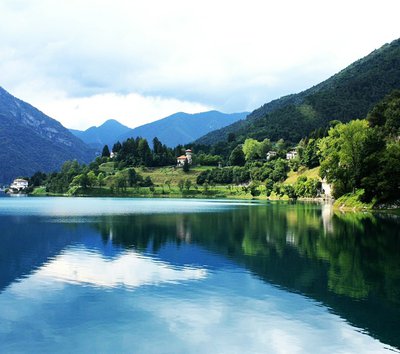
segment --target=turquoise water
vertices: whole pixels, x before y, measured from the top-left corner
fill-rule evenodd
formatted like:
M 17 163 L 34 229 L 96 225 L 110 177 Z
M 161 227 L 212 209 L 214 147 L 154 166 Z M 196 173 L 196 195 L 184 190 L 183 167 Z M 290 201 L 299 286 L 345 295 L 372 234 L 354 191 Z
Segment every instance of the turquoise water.
M 359 213 L 343 214 L 334 213 L 329 207 L 314 204 L 262 203 L 228 201 L 90 198 L 14 198 L 0 198 L 0 352 L 59 353 L 309 353 L 380 353 L 397 351 L 400 346 L 400 219 L 394 216 Z

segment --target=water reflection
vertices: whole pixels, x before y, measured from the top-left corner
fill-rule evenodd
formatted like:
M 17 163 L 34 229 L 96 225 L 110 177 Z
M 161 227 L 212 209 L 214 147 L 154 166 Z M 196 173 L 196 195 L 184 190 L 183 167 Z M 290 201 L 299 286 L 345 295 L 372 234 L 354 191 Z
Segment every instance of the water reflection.
M 0 314 L 6 307 L 15 306 L 14 296 L 34 298 L 34 302 L 20 308 L 23 317 L 36 306 L 38 311 L 46 311 L 46 304 L 57 304 L 66 320 L 65 326 L 74 325 L 83 330 L 90 330 L 89 326 L 69 317 L 65 312 L 73 310 L 73 302 L 89 297 L 91 301 L 112 304 L 116 314 L 102 308 L 102 316 L 109 316 L 116 329 L 135 342 L 142 351 L 157 352 L 157 346 L 170 336 L 174 339 L 169 352 L 184 352 L 192 345 L 200 352 L 211 351 L 207 344 L 212 337 L 213 352 L 238 352 L 238 348 L 255 352 L 314 352 L 314 348 L 323 348 L 319 352 L 384 352 L 383 345 L 360 332 L 368 333 L 380 341 L 399 348 L 400 303 L 400 223 L 397 217 L 359 213 L 342 214 L 334 212 L 329 207 L 310 204 L 261 203 L 257 205 L 241 203 L 189 213 L 169 209 L 169 213 L 112 215 L 98 215 L 76 218 L 31 217 L 23 214 L 16 218 L 5 215 L 0 216 L 1 241 L 0 256 Z M 22 319 L 8 309 L 0 318 L 12 329 Z M 127 335 L 125 327 L 133 318 L 144 325 L 143 329 Z M 122 295 L 123 289 L 134 290 L 134 298 Z M 145 329 L 158 334 L 152 344 Z M 101 326 L 101 316 L 93 314 L 97 326 Z M 114 347 L 123 351 L 133 351 L 126 347 Z M 108 339 L 105 328 L 101 333 Z M 68 294 L 68 303 L 62 306 Z
M 80 247 L 74 247 L 66 250 L 38 271 L 36 275 L 42 278 L 51 278 L 55 280 L 70 283 L 110 288 L 121 286 L 129 288 L 134 288 L 145 285 L 159 285 L 163 283 L 174 283 L 192 280 L 197 280 L 205 278 L 207 273 L 205 269 L 201 269 L 190 267 L 172 267 L 168 264 L 154 259 L 131 250 L 123 253 L 111 259 L 103 257 L 99 252 L 90 250 Z

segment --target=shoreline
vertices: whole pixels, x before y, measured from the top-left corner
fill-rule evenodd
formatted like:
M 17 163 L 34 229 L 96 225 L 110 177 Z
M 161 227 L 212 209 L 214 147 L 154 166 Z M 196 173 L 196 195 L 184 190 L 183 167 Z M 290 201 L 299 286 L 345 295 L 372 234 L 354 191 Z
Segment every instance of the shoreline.
M 286 197 L 275 197 L 277 196 L 268 197 L 263 195 L 257 196 L 252 196 L 249 194 L 231 194 L 223 193 L 219 190 L 214 190 L 205 194 L 198 191 L 192 191 L 180 193 L 132 193 L 128 192 L 116 193 L 77 193 L 73 195 L 69 194 L 43 193 L 38 194 L 32 193 L 25 194 L 28 196 L 41 197 L 64 197 L 113 198 L 139 198 L 182 199 L 226 199 L 237 200 L 260 201 L 266 201 L 307 202 L 321 204 L 328 204 L 332 206 L 332 209 L 342 212 L 380 212 L 389 211 L 393 212 L 400 211 L 400 207 L 397 206 L 393 207 L 378 206 L 372 207 L 364 205 L 362 206 L 347 206 L 343 204 L 339 205 L 335 205 L 334 199 L 318 197 L 316 198 L 306 197 L 294 199 L 290 199 Z

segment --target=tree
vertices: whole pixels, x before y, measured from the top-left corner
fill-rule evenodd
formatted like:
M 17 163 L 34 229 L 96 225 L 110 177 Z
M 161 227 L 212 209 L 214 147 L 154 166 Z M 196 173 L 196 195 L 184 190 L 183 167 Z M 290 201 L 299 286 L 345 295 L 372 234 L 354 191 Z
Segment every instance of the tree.
M 362 167 L 369 127 L 367 120 L 355 120 L 345 124 L 339 124 L 329 130 L 328 136 L 322 139 L 318 145 L 319 147 L 322 160 L 321 165 L 320 175 L 327 178 L 328 182 L 333 183 L 336 197 L 349 192 L 360 186 L 362 175 Z
M 145 166 L 151 166 L 152 162 L 152 154 L 150 148 L 146 139 L 142 138 L 141 138 L 138 143 L 137 148 L 137 153 L 139 158 L 140 164 L 144 165 Z
M 313 168 L 318 166 L 319 164 L 318 149 L 318 140 L 310 138 L 307 143 L 304 143 L 304 146 L 301 154 L 300 155 L 300 160 L 301 164 L 309 168 Z
M 250 138 L 246 139 L 243 145 L 243 152 L 245 156 L 246 161 L 248 161 L 255 160 L 260 158 L 260 151 L 261 143 L 254 139 Z
M 265 159 L 268 152 L 271 151 L 272 147 L 272 145 L 271 141 L 267 138 L 260 143 L 259 153 L 260 157 Z
M 112 150 L 114 153 L 118 153 L 121 150 L 122 146 L 120 142 L 121 141 L 116 141 L 118 142 L 114 144 L 112 148 Z
M 244 166 L 246 161 L 244 153 L 242 147 L 242 145 L 237 145 L 232 151 L 229 158 L 229 164 L 232 166 Z
M 142 184 L 143 187 L 149 187 L 153 186 L 153 183 L 150 176 L 147 176 L 144 180 Z
M 87 174 L 85 173 L 77 175 L 73 178 L 73 179 L 71 183 L 72 186 L 79 186 L 83 188 L 83 189 L 87 189 L 90 185 L 90 182 Z
M 190 179 L 186 179 L 185 183 L 185 187 L 187 191 L 189 191 L 191 187 L 192 183 Z
M 182 180 L 179 180 L 178 185 L 180 191 L 182 194 L 182 192 L 184 188 L 184 184 L 185 184 L 184 180 L 180 179 Z
M 105 179 L 104 173 L 100 172 L 97 177 L 97 183 L 100 187 L 104 186 L 104 177 Z
M 189 166 L 188 159 L 185 159 L 184 162 L 183 166 L 183 170 L 186 174 L 189 170 Z
M 91 187 L 95 185 L 97 181 L 97 177 L 94 172 L 95 171 L 90 171 L 87 173 L 88 181 L 88 187 Z
M 102 154 L 101 156 L 104 157 L 110 157 L 110 153 L 108 145 L 106 145 L 103 147 Z
M 131 188 L 132 187 L 137 183 L 138 179 L 138 178 L 137 174 L 134 168 L 129 168 L 128 171 L 128 184 Z
M 171 180 L 170 179 L 166 179 L 164 182 L 164 184 L 168 186 L 169 191 L 171 191 Z

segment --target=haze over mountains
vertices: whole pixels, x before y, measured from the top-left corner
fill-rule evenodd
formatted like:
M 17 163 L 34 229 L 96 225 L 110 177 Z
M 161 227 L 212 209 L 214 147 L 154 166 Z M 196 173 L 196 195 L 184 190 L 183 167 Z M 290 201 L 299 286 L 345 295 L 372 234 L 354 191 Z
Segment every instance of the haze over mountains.
M 31 105 L 11 95 L 7 91 L 0 87 L 0 183 L 8 183 L 14 178 L 18 176 L 29 176 L 38 171 L 45 171 L 49 172 L 60 168 L 64 161 L 72 159 L 76 159 L 81 162 L 88 162 L 92 160 L 94 156 L 94 152 L 85 144 L 79 139 L 72 134 L 57 121 L 49 117 Z
M 193 114 L 179 112 L 159 120 L 131 129 L 114 120 L 109 120 L 98 127 L 92 127 L 84 131 L 75 130 L 71 129 L 70 131 L 90 146 L 100 149 L 107 144 L 111 148 L 114 143 L 118 141 L 122 142 L 131 137 L 141 137 L 147 139 L 150 144 L 155 136 L 164 144 L 171 148 L 181 144 L 183 145 L 193 141 L 207 133 L 223 127 L 243 119 L 247 116 L 248 112 L 227 114 L 216 111 L 209 111 Z
M 369 110 L 386 95 L 395 89 L 400 89 L 400 38 L 388 44 L 386 44 L 379 49 L 374 51 L 367 56 L 357 61 L 335 75 L 319 84 L 298 94 L 292 94 L 270 102 L 255 110 L 244 120 L 210 133 L 198 139 L 195 143 L 210 145 L 227 140 L 228 133 L 234 133 L 239 142 L 249 137 L 261 140 L 267 138 L 275 141 L 282 138 L 295 144 L 314 130 L 326 127 L 332 119 L 344 122 L 359 118 L 364 118 Z

